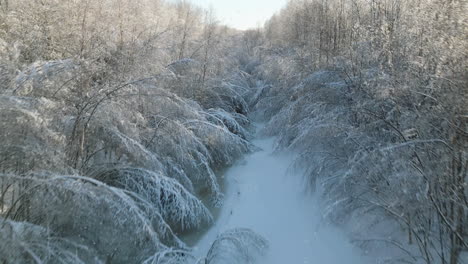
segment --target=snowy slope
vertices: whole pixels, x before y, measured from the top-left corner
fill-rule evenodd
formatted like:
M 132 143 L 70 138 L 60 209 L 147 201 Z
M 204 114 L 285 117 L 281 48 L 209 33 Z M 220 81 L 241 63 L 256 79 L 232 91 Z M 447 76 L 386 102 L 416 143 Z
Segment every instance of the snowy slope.
M 203 257 L 218 234 L 230 228 L 243 227 L 250 228 L 266 238 L 270 244 L 269 254 L 258 263 L 273 264 L 293 264 L 297 263 L 338 264 L 345 263 L 350 264 L 367 263 L 364 258 L 360 256 L 360 250 L 353 247 L 337 229 L 326 225 L 321 220 L 321 213 L 318 208 L 316 200 L 312 197 L 304 197 L 300 183 L 296 180 L 302 178 L 297 175 L 286 174 L 291 160 L 291 155 L 285 156 L 272 155 L 274 139 L 259 139 L 252 142 L 263 149 L 246 157 L 245 163 L 231 168 L 226 174 L 228 185 L 226 192 L 226 200 L 220 215 L 215 224 L 200 241 L 194 250 L 194 254 Z

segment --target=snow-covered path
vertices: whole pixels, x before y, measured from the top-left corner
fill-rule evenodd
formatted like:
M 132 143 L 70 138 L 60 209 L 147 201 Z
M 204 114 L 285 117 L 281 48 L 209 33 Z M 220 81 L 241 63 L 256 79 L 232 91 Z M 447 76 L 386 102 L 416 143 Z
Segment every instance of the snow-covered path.
M 201 256 L 205 253 L 218 234 L 228 229 L 239 227 L 250 228 L 267 239 L 270 243 L 269 254 L 264 258 L 258 261 L 262 264 L 305 264 L 309 263 L 324 264 L 355 264 L 368 263 L 360 255 L 360 251 L 352 246 L 337 229 L 326 225 L 321 220 L 321 214 L 313 197 L 305 197 L 298 180 L 302 177 L 291 175 L 286 173 L 292 157 L 272 155 L 273 139 L 260 139 L 252 142 L 263 150 L 247 156 L 244 164 L 233 167 L 226 172 L 227 181 L 226 200 L 220 215 L 215 224 L 200 241 L 195 248 L 195 254 Z

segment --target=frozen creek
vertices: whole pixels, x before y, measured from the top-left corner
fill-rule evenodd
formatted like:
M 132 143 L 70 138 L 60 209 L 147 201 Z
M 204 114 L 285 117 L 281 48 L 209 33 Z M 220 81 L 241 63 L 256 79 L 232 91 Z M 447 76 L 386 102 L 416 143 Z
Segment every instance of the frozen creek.
M 293 155 L 280 155 L 272 154 L 273 150 L 274 138 L 253 140 L 253 144 L 263 149 L 247 156 L 242 164 L 230 168 L 225 175 L 227 183 L 225 202 L 215 223 L 201 239 L 194 249 L 194 254 L 198 256 L 204 255 L 218 234 L 226 230 L 237 227 L 250 228 L 267 239 L 270 245 L 267 256 L 258 260 L 258 264 L 354 264 L 369 263 L 361 254 L 360 250 L 352 246 L 343 233 L 335 227 L 325 224 L 315 198 L 303 193 L 299 175 L 293 175 L 287 172 Z

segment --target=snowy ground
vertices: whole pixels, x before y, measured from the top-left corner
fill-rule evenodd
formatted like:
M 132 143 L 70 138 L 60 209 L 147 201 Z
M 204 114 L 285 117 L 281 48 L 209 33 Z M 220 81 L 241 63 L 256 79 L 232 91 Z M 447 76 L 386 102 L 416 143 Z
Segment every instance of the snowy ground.
M 352 264 L 371 263 L 360 255 L 360 250 L 352 246 L 338 229 L 324 224 L 321 218 L 321 213 L 317 205 L 317 200 L 312 197 L 305 197 L 299 182 L 300 176 L 287 174 L 288 168 L 292 157 L 272 155 L 273 139 L 260 139 L 252 142 L 263 149 L 263 150 L 247 156 L 245 162 L 228 170 L 226 174 L 227 180 L 226 200 L 222 210 L 215 224 L 200 241 L 194 250 L 195 255 L 202 256 L 207 250 L 218 234 L 228 229 L 239 227 L 249 228 L 268 239 L 270 244 L 269 255 L 259 260 L 259 264 L 305 264 L 309 263 L 324 264 Z

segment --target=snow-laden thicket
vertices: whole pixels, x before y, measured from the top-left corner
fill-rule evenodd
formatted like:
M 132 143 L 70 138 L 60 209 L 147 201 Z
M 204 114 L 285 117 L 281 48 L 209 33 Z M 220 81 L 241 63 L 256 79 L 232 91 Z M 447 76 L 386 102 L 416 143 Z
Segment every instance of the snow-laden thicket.
M 169 3 L 162 1 L 62 1 L 50 0 L 35 2 L 19 0 L 6 5 L 0 0 L 0 191 L 0 263 L 161 263 L 161 254 L 176 255 L 190 250 L 180 238 L 185 232 L 211 224 L 213 217 L 208 207 L 222 205 L 223 195 L 217 173 L 251 150 L 247 103 L 244 99 L 243 74 L 235 69 L 236 58 L 223 52 L 235 38 L 235 32 L 218 25 L 211 14 L 185 2 Z M 240 232 L 226 235 L 243 242 L 241 247 L 247 246 L 246 233 Z M 217 241 L 211 254 L 216 255 L 221 243 Z M 207 263 L 215 263 L 214 256 L 207 256 Z
M 466 19 L 466 5 L 461 1 L 312 1 L 290 1 L 287 7 L 267 23 L 262 39 L 256 39 L 254 70 L 249 71 L 264 84 L 252 99 L 256 116 L 268 121 L 264 133 L 278 136 L 277 149 L 295 150 L 299 155 L 292 167 L 303 171 L 309 187 L 322 193 L 327 216 L 341 226 L 346 226 L 356 243 L 379 256 L 383 263 L 466 263 L 468 247 L 468 199 L 467 180 L 468 173 L 467 64 Z
M 78 255 L 106 257 L 109 261 L 126 263 L 135 261 L 166 246 L 183 247 L 176 234 L 211 222 L 212 215 L 196 196 L 208 194 L 215 206 L 222 202 L 222 194 L 215 171 L 231 164 L 243 154 L 252 149 L 248 142 L 247 119 L 242 114 L 229 112 L 220 108 L 205 110 L 196 101 L 185 99 L 150 81 L 130 83 L 110 97 L 108 89 L 86 99 L 83 105 L 76 109 L 72 98 L 66 96 L 67 91 L 59 77 L 55 82 L 53 76 L 47 78 L 48 85 L 36 84 L 35 89 L 28 90 L 19 85 L 13 87 L 0 96 L 1 134 L 1 213 L 8 226 L 4 225 L 1 230 L 25 223 L 21 228 L 32 235 L 19 234 L 17 239 L 26 239 L 22 243 L 39 243 L 29 241 L 37 236 L 49 234 L 79 244 L 79 248 L 93 248 Z M 54 255 L 46 250 L 42 251 L 25 247 L 24 252 L 31 252 L 31 260 L 39 259 L 46 262 L 69 256 Z M 18 254 L 17 250 L 2 251 L 2 260 L 9 261 L 17 258 L 6 253 Z M 48 94 L 60 88 L 64 97 Z M 28 76 L 32 81 L 43 76 Z M 46 228 L 48 233 L 44 233 L 40 228 Z M 24 77 L 24 71 L 16 80 Z M 225 102 L 227 110 L 231 102 Z M 54 251 L 61 252 L 58 246 Z

